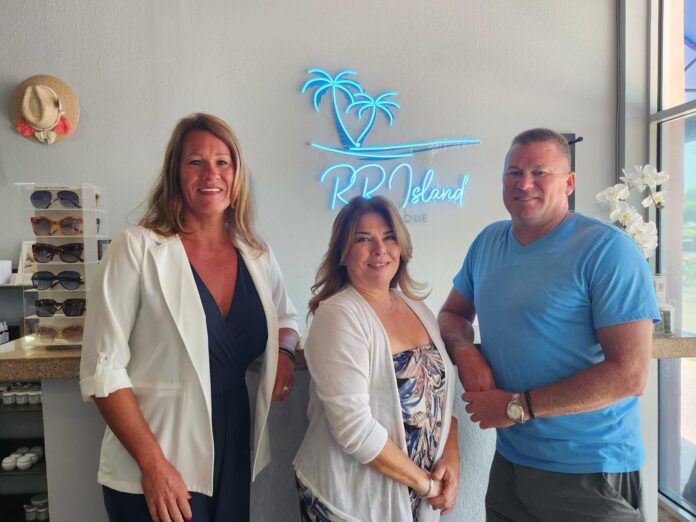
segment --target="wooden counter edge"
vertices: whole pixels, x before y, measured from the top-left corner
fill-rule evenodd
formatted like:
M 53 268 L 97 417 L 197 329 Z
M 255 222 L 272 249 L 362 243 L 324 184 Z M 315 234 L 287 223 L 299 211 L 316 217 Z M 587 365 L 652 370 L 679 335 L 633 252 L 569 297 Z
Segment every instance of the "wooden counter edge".
M 15 341 L 0 346 L 0 381 L 33 380 L 79 378 L 80 352 L 79 348 L 54 348 L 48 349 L 40 347 L 25 350 L 21 347 L 21 341 Z M 653 341 L 653 349 L 652 358 L 657 359 L 686 358 L 696 358 L 696 337 L 655 337 Z M 296 349 L 295 371 L 306 371 L 307 367 L 303 349 Z
M 659 337 L 655 336 L 653 340 L 652 358 L 657 359 L 686 358 L 696 358 L 696 337 Z

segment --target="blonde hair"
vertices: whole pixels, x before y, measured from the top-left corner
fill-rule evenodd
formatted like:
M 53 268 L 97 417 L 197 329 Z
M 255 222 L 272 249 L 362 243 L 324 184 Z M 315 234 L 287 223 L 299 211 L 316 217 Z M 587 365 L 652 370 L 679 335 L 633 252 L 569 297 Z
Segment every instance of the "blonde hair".
M 398 285 L 401 291 L 408 297 L 415 300 L 421 300 L 428 296 L 419 294 L 426 287 L 410 276 L 407 266 L 412 256 L 412 245 L 409 233 L 404 222 L 393 204 L 383 197 L 378 196 L 370 199 L 355 197 L 341 209 L 334 221 L 328 248 L 317 271 L 314 284 L 311 288 L 313 296 L 309 301 L 309 315 L 314 314 L 320 303 L 342 290 L 349 282 L 347 271 L 344 263 L 353 245 L 353 239 L 359 222 L 362 216 L 369 213 L 377 213 L 385 220 L 393 232 L 400 250 L 400 261 L 398 270 L 390 282 L 390 288 L 394 288 Z
M 166 150 L 163 165 L 158 179 L 149 196 L 147 209 L 139 224 L 164 236 L 171 236 L 185 231 L 184 218 L 184 204 L 180 176 L 180 163 L 185 138 L 192 131 L 202 131 L 209 132 L 226 144 L 230 151 L 234 167 L 234 182 L 230 197 L 230 206 L 227 211 L 226 221 L 232 234 L 237 236 L 260 254 L 267 250 L 264 244 L 257 236 L 253 228 L 253 211 L 250 193 L 249 174 L 239 142 L 233 131 L 223 120 L 208 114 L 196 113 L 179 121 L 173 131 Z

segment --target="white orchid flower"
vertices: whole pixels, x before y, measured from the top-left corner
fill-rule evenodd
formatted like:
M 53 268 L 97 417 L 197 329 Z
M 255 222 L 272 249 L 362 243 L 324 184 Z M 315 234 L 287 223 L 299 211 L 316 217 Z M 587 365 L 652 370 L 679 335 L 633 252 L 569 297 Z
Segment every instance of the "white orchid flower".
M 603 215 L 603 219 L 608 222 L 613 222 L 627 233 L 639 247 L 646 259 L 654 254 L 658 244 L 657 235 L 657 229 L 654 222 L 644 222 L 642 215 L 632 206 L 625 201 L 630 197 L 630 190 L 634 188 L 642 193 L 648 188 L 648 196 L 643 199 L 641 203 L 644 208 L 648 208 L 653 204 L 659 209 L 664 207 L 665 200 L 663 192 L 657 192 L 657 186 L 664 184 L 670 178 L 667 174 L 660 172 L 654 167 L 650 165 L 635 165 L 631 171 L 622 170 L 624 175 L 620 178 L 625 184 L 617 184 L 604 190 L 597 194 L 595 203 Z
M 642 192 L 646 189 L 646 184 L 643 175 L 643 167 L 636 165 L 633 170 L 628 172 L 624 169 L 621 171 L 625 174 L 620 178 L 627 185 L 631 188 L 635 188 Z
M 655 168 L 650 165 L 646 165 L 643 169 L 645 182 L 652 192 L 655 192 L 657 185 L 661 185 L 666 182 L 670 178 L 667 174 L 662 172 L 658 172 Z
M 646 232 L 646 224 L 640 214 L 635 213 L 626 224 L 626 230 L 630 235 L 639 237 Z
M 652 193 L 642 201 L 642 206 L 645 208 L 649 208 L 653 204 L 659 209 L 664 208 L 664 197 L 663 192 L 658 192 L 656 193 Z
M 617 210 L 617 205 L 627 199 L 630 194 L 629 188 L 623 184 L 617 184 L 602 191 L 596 195 L 596 205 L 600 219 L 601 219 L 605 222 L 612 222 L 617 220 L 612 218 L 612 214 Z
M 637 244 L 641 250 L 645 258 L 650 257 L 655 251 L 658 243 L 657 236 L 657 230 L 654 222 L 650 222 L 644 223 L 642 219 L 631 224 L 627 231 L 632 238 Z
M 616 184 L 613 186 L 605 189 L 596 195 L 597 202 L 623 201 L 627 199 L 630 193 L 628 187 L 624 184 Z
M 637 218 L 635 217 L 642 219 L 634 207 L 623 201 L 614 202 L 613 208 L 609 215 L 610 221 L 615 222 L 619 222 L 624 229 Z
M 623 181 L 630 187 L 634 187 L 641 192 L 643 192 L 647 186 L 653 193 L 656 189 L 656 186 L 662 184 L 668 180 L 669 176 L 662 172 L 658 172 L 655 167 L 648 165 L 643 166 L 637 165 L 628 173 L 623 169 L 624 176 L 620 178 Z

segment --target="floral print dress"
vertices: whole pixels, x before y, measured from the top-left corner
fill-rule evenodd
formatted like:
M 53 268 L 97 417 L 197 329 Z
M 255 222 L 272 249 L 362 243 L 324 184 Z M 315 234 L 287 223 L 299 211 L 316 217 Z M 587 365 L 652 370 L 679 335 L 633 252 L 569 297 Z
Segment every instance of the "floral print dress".
M 430 472 L 433 467 L 441 436 L 445 399 L 445 365 L 435 345 L 429 344 L 402 352 L 393 356 L 405 431 L 407 451 L 412 460 L 420 467 Z M 414 522 L 418 522 L 418 515 L 420 504 L 423 500 L 414 490 L 409 489 Z
M 430 472 L 433 467 L 442 432 L 446 388 L 445 365 L 440 354 L 434 345 L 429 344 L 398 353 L 393 358 L 405 432 L 407 452 L 412 460 L 420 467 Z M 338 522 L 342 521 L 325 504 L 312 495 L 311 491 L 298 481 L 301 517 L 303 522 Z M 414 522 L 418 522 L 418 516 L 420 505 L 423 500 L 414 490 L 409 489 L 413 517 Z

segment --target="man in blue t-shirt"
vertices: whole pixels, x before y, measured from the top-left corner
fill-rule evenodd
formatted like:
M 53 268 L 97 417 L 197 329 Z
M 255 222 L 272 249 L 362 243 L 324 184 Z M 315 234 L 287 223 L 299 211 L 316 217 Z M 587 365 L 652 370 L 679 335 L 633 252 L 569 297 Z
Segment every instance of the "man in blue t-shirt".
M 546 129 L 533 129 L 516 136 L 506 158 L 503 180 L 503 200 L 512 220 L 490 224 L 474 240 L 439 316 L 441 332 L 465 390 L 466 410 L 481 428 L 497 428 L 497 443 L 486 498 L 487 521 L 642 520 L 639 471 L 644 461 L 637 397 L 643 393 L 648 375 L 653 321 L 659 318 L 649 267 L 633 240 L 617 228 L 568 210 L 567 198 L 574 191 L 576 175 L 571 169 L 569 145 L 562 135 Z M 471 323 L 476 315 L 480 324 L 481 351 L 474 346 Z

